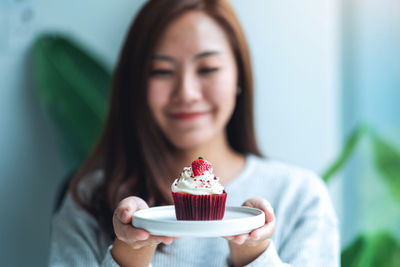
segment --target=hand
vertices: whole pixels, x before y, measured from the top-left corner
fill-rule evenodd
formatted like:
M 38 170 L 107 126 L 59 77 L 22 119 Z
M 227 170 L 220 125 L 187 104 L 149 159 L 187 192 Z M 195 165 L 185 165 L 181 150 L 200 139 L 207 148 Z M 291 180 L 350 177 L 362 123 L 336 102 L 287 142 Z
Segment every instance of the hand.
M 148 266 L 150 263 L 158 244 L 163 243 L 167 245 L 171 244 L 175 238 L 171 237 L 150 235 L 150 233 L 142 229 L 137 228 L 132 225 L 133 215 L 135 211 L 148 208 L 148 206 L 145 201 L 137 197 L 130 197 L 123 199 L 115 210 L 113 217 L 113 224 L 116 237 L 111 252 L 114 259 L 120 266 Z
M 168 245 L 172 243 L 174 239 L 173 237 L 159 236 L 152 235 L 148 232 L 142 229 L 136 228 L 132 225 L 133 213 L 139 210 L 149 208 L 145 201 L 138 197 L 127 197 L 120 202 L 114 213 L 113 217 L 113 221 L 114 231 L 117 238 L 127 244 L 133 249 L 137 249 L 141 248 L 145 246 L 155 246 L 161 243 Z
M 275 229 L 275 217 L 273 209 L 269 202 L 264 199 L 260 198 L 253 198 L 244 202 L 242 206 L 246 206 L 260 209 L 264 212 L 265 216 L 265 223 L 262 227 L 255 229 L 249 233 L 245 234 L 241 234 L 234 236 L 230 236 L 224 237 L 229 241 L 229 245 L 231 253 L 231 257 L 232 263 L 236 266 L 240 266 L 245 265 L 253 261 L 267 249 L 269 245 L 269 240 L 273 234 Z
M 246 206 L 250 207 L 257 208 L 263 211 L 265 215 L 265 224 L 261 227 L 254 230 L 247 234 L 243 234 L 232 236 L 224 237 L 231 242 L 240 245 L 246 244 L 247 245 L 257 245 L 257 243 L 270 239 L 274 232 L 275 228 L 275 217 L 273 209 L 269 202 L 264 199 L 260 198 L 253 198 L 244 202 L 241 206 Z

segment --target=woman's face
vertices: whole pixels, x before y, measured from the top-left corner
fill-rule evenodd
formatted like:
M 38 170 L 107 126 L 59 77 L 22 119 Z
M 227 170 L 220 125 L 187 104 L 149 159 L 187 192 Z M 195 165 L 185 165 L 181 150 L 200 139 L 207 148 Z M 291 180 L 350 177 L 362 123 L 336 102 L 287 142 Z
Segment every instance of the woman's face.
M 152 67 L 148 84 L 148 103 L 156 122 L 171 143 L 179 149 L 188 149 L 211 143 L 215 141 L 221 141 L 225 136 L 225 127 L 231 116 L 235 105 L 237 90 L 237 68 L 233 53 L 224 31 L 212 18 L 201 12 L 189 12 L 176 19 L 167 27 L 156 48 L 152 62 Z

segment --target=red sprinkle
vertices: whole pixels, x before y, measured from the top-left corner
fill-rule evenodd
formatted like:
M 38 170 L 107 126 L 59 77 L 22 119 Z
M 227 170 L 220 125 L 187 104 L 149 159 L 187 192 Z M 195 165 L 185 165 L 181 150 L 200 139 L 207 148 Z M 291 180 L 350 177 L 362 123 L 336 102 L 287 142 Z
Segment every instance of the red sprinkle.
M 217 177 L 214 176 L 214 180 L 217 180 Z

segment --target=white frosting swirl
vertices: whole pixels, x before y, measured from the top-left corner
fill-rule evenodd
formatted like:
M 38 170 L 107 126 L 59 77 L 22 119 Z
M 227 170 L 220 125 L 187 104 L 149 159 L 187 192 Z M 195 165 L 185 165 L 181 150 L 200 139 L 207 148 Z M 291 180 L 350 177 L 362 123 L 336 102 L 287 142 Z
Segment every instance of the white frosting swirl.
M 176 192 L 187 193 L 197 195 L 204 195 L 219 194 L 223 194 L 224 188 L 220 183 L 219 177 L 214 176 L 212 167 L 209 171 L 205 171 L 202 175 L 198 176 L 194 176 L 193 172 L 191 167 L 184 167 L 180 177 L 173 182 L 171 188 L 172 192 Z

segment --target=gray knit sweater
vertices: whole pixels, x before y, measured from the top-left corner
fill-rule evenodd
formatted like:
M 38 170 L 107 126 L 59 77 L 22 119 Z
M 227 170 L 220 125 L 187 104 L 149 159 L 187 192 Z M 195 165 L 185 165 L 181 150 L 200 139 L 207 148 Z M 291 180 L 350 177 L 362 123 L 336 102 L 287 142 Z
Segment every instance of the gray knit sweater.
M 311 172 L 275 161 L 262 159 L 252 155 L 246 157 L 245 167 L 238 177 L 225 186 L 228 196 L 226 205 L 240 205 L 246 200 L 253 197 L 262 197 L 269 201 L 274 209 L 276 217 L 276 229 L 269 246 L 265 252 L 252 262 L 248 266 L 313 266 L 320 267 L 339 266 L 339 246 L 338 223 L 327 190 L 321 179 Z M 53 218 L 49 266 L 117 266 L 110 253 L 110 249 L 113 241 L 106 238 L 99 232 L 96 220 L 73 201 L 68 194 L 61 208 Z M 152 267 L 165 266 L 226 266 L 229 258 L 229 248 L 226 240 L 222 238 L 181 238 L 165 248 L 163 252 L 156 252 L 152 261 Z M 81 184 L 82 192 L 88 194 L 92 186 L 102 178 L 101 172 L 96 172 Z

